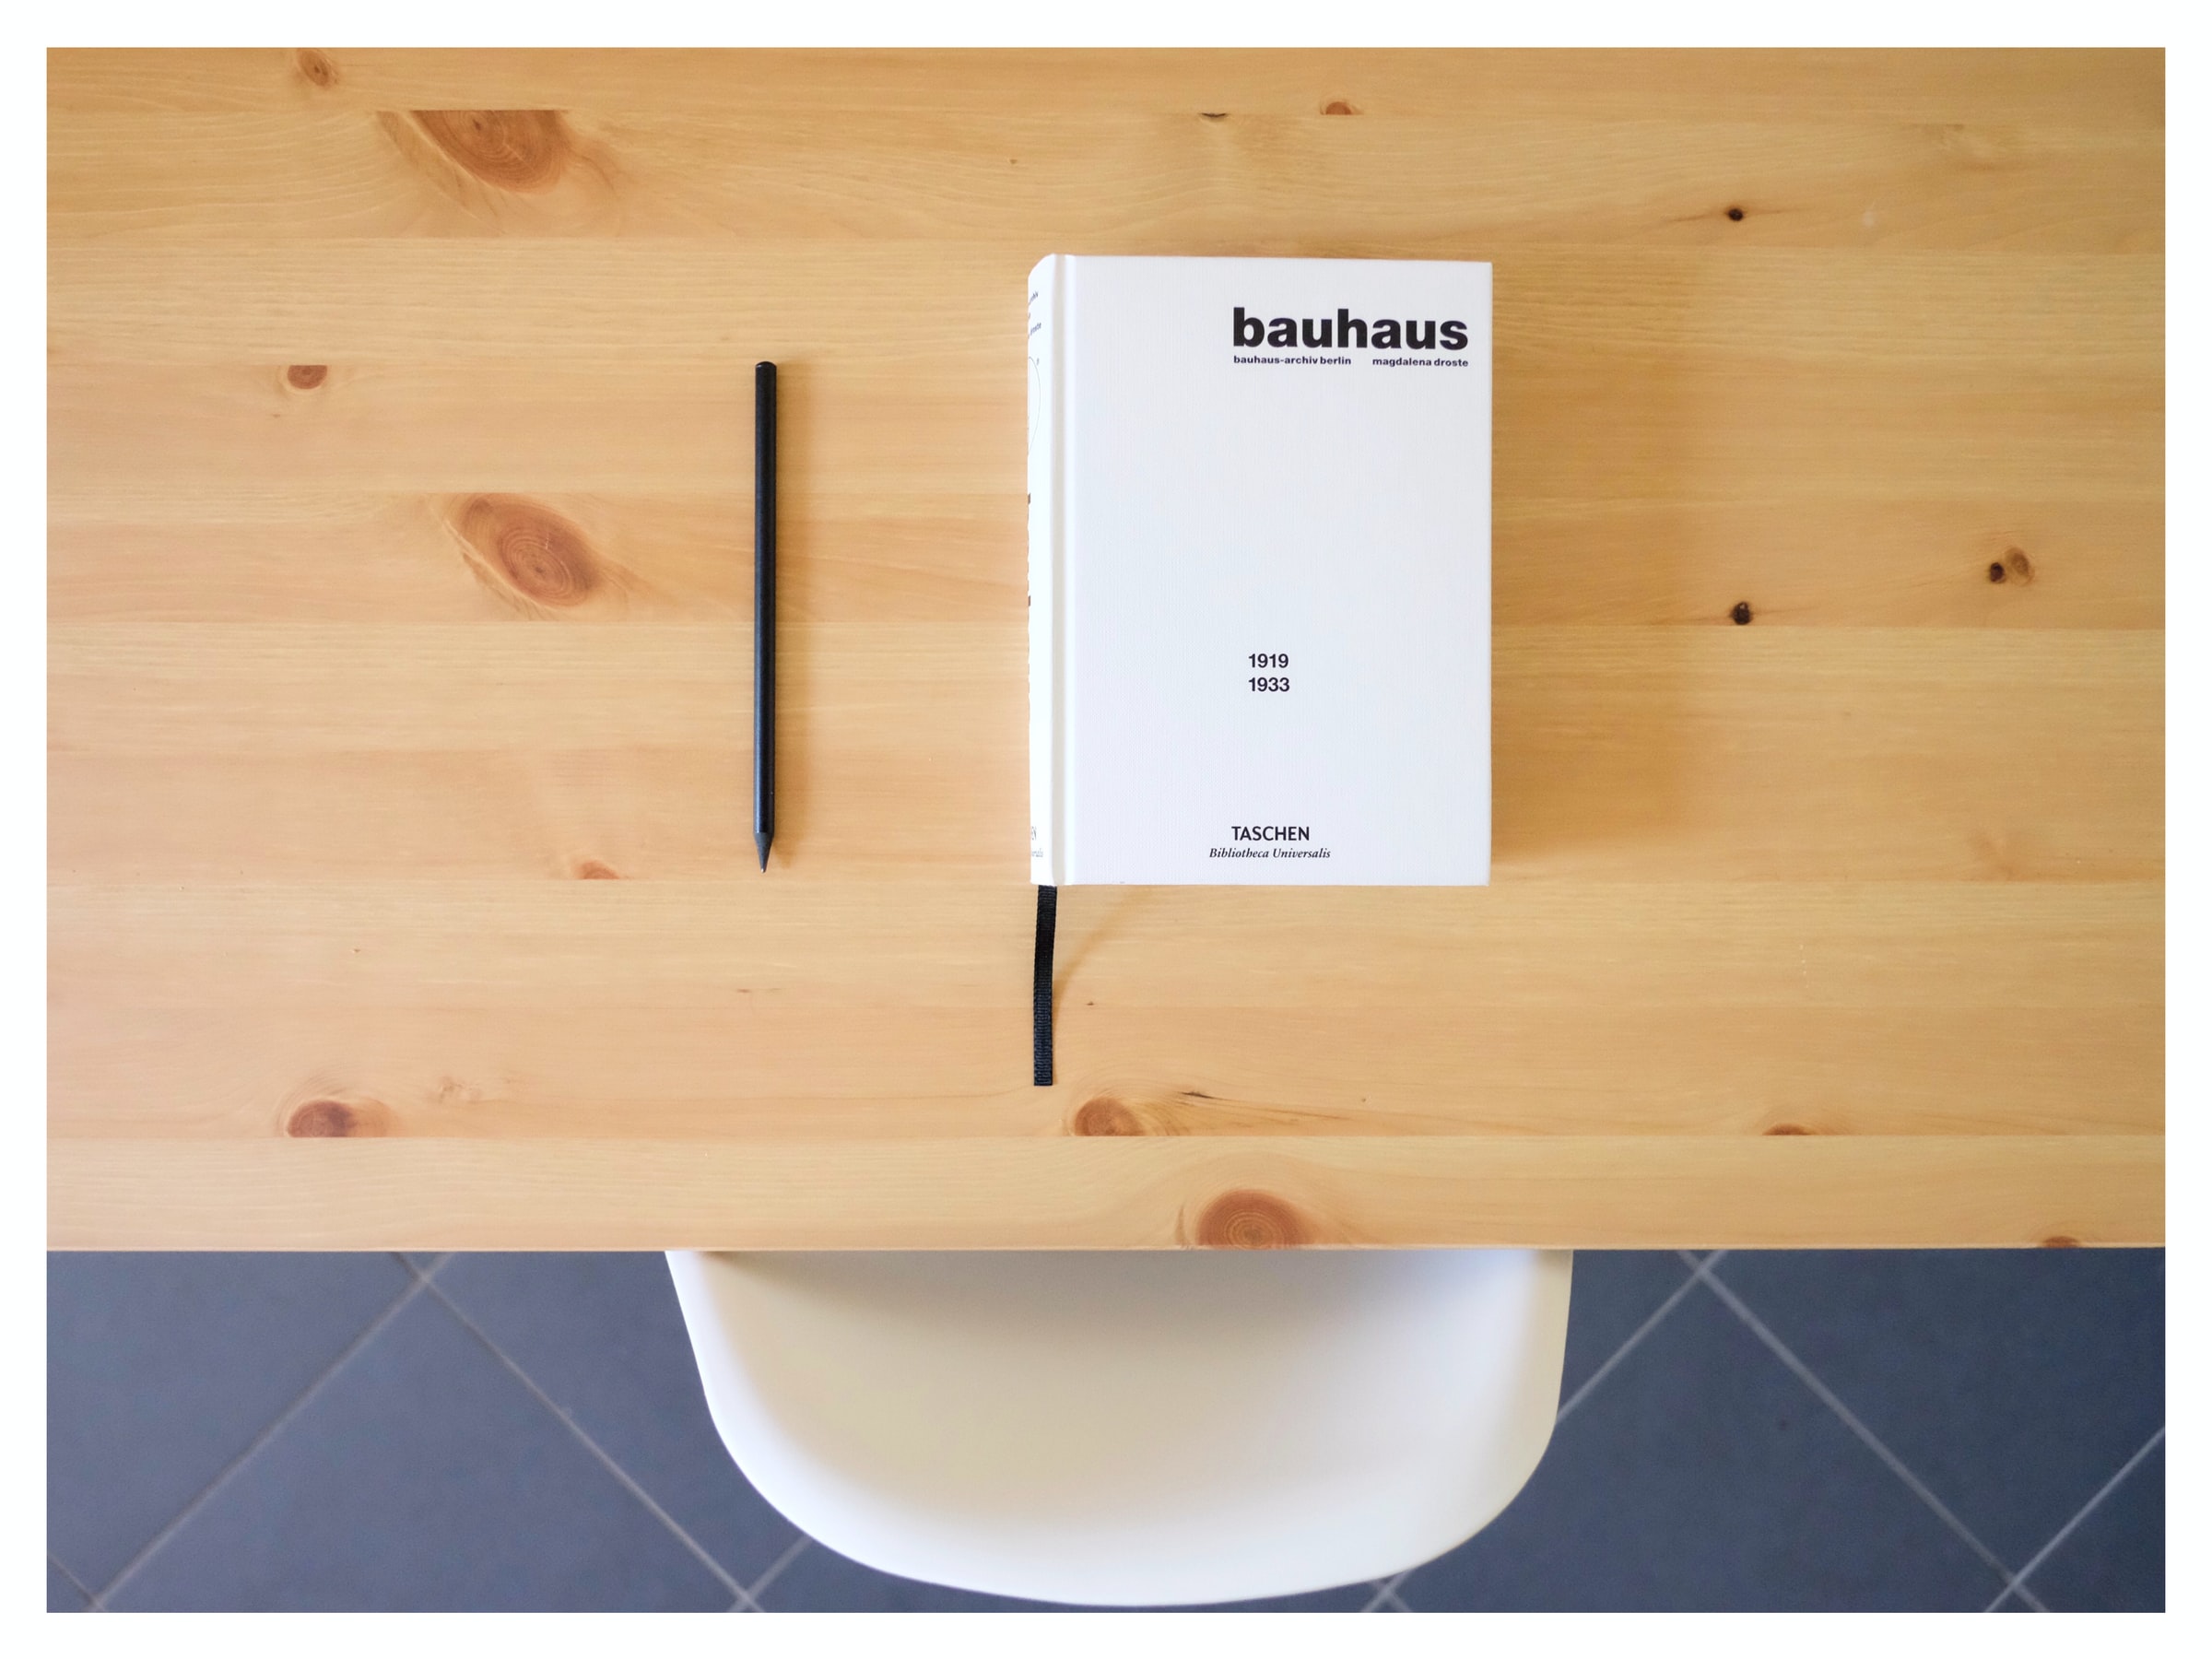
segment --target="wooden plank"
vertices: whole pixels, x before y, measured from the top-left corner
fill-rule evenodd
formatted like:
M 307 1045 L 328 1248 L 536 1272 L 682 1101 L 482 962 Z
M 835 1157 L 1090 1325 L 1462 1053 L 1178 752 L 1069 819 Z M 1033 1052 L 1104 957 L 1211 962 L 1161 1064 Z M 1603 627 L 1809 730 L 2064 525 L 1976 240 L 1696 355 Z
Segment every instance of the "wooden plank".
M 1466 1005 L 1558 1006 L 2129 1008 L 2162 1002 L 2162 898 L 2157 883 L 1851 883 L 1501 884 L 1493 888 L 1079 888 L 1063 923 L 1063 998 L 1154 1007 L 1426 1009 L 1440 1017 Z M 1026 1007 L 1030 894 L 1006 879 L 846 879 L 778 881 L 152 883 L 51 889 L 50 976 L 57 1006 L 81 996 L 133 1006 L 189 1006 L 206 999 L 211 972 L 242 1005 L 293 1018 L 328 1003 L 394 1012 L 452 998 L 483 1009 L 635 1004 L 726 1008 L 743 994 L 825 1006 Z
M 745 876 L 746 637 L 736 624 L 531 629 L 295 624 L 57 625 L 52 629 L 51 792 L 57 873 L 213 876 L 240 870 L 328 877 L 407 871 L 422 854 L 507 875 L 556 876 L 591 858 L 639 877 Z M 2162 865 L 2162 644 L 2151 631 L 1740 629 L 1500 629 L 1494 648 L 1495 836 L 1500 879 L 2155 879 Z M 1006 625 L 822 622 L 793 635 L 785 702 L 799 731 L 786 776 L 786 880 L 833 882 L 852 874 L 929 881 L 953 871 L 1019 871 L 1025 676 L 1018 620 Z
M 128 234 L 263 242 L 364 236 L 727 235 L 742 227 L 778 235 L 892 241 L 986 232 L 1011 223 L 1081 253 L 1111 235 L 1118 252 L 1283 252 L 1288 220 L 1304 247 L 1352 237 L 1430 245 L 1477 236 L 1525 241 L 1812 246 L 2001 247 L 2048 252 L 2159 251 L 2158 131 L 1819 123 L 1708 117 L 1568 124 L 1482 114 L 1359 116 L 1096 112 L 1072 123 L 1061 113 L 821 110 L 749 127 L 743 145 L 727 144 L 727 113 L 519 112 L 496 132 L 412 112 L 73 114 L 48 150 L 57 236 L 79 239 Z M 1362 188 L 1374 172 L 1396 165 L 1405 176 L 1395 191 Z M 102 165 L 128 148 L 131 168 Z
M 2164 618 L 2164 509 L 2159 501 L 2000 498 L 1804 501 L 1558 498 L 1502 501 L 1495 507 L 1493 605 L 1497 626 L 1716 624 L 1744 599 L 1762 626 L 2161 629 Z M 274 482 L 221 491 L 182 481 L 159 490 L 120 477 L 55 491 L 49 523 L 48 616 L 64 621 L 221 622 L 241 619 L 388 623 L 501 620 L 512 613 L 458 558 L 448 500 L 427 494 L 346 494 Z M 1022 502 L 1005 494 L 834 496 L 821 489 L 783 524 L 784 601 L 798 615 L 863 621 L 1008 618 L 1018 606 L 1024 571 Z M 644 582 L 623 595 L 632 606 L 674 616 L 684 606 L 742 622 L 748 601 L 740 495 L 572 495 L 547 489 L 533 499 L 577 524 L 594 547 Z
M 53 1247 L 359 1248 L 748 1248 L 1168 1247 L 1244 1240 L 1290 1245 L 1540 1245 L 1594 1248 L 1707 1247 L 1744 1238 L 1787 1247 L 2159 1243 L 2163 1236 L 2163 1140 L 2128 1135 L 1938 1139 L 1510 1137 L 1207 1140 L 1176 1137 L 821 1146 L 571 1142 L 512 1144 L 408 1140 L 53 1143 L 50 1179 L 76 1201 L 49 1224 Z
M 559 1001 L 522 1008 L 443 998 L 397 1009 L 335 1001 L 288 1007 L 286 1019 L 217 999 L 219 966 L 197 1002 L 113 1005 L 72 994 L 56 1004 L 49 1041 L 54 1133 L 75 1138 L 252 1138 L 284 1134 L 304 1108 L 338 1100 L 362 1135 L 464 1138 L 846 1142 L 1134 1133 L 1198 1135 L 2155 1135 L 2162 1132 L 2161 1011 L 2155 1006 L 2086 1008 L 1941 1004 L 1900 1007 L 1419 1002 L 1400 1009 L 1156 1005 L 1119 1001 L 1079 971 L 1065 984 L 1058 1085 L 1040 1091 L 1020 1074 L 1026 1006 L 1011 993 L 992 1005 L 913 1006 L 884 994 L 830 1006 L 757 992 L 713 1003 Z
M 1717 108 L 1746 116 L 1850 123 L 2029 123 L 2065 127 L 2163 129 L 2164 53 L 2155 51 L 828 51 L 319 50 L 312 49 L 50 51 L 48 108 L 65 114 L 256 112 L 281 109 L 650 108 L 768 118 L 818 111 L 1034 112 L 1048 84 L 1052 108 L 1070 120 L 1134 112 L 1307 114 L 1342 99 L 1371 113 L 1656 122 L 1710 119 Z
M 859 237 L 808 241 L 763 234 L 700 241 L 665 237 L 440 240 L 393 237 L 270 245 L 138 239 L 55 240 L 50 331 L 61 366 L 277 368 L 297 360 L 391 364 L 458 381 L 477 372 L 628 381 L 743 365 L 765 345 L 807 363 L 851 363 L 927 391 L 947 376 L 996 408 L 1006 402 L 1006 316 L 1020 317 L 1029 267 L 1055 244 L 1018 224 L 998 233 L 885 245 Z M 1992 254 L 1835 249 L 1685 249 L 1493 244 L 1471 236 L 1456 250 L 1427 249 L 1424 255 L 1498 258 L 1495 349 L 1506 368 L 1524 360 L 1910 369 L 1955 392 L 1974 386 L 1973 375 L 2123 371 L 2156 402 L 2164 363 L 2163 261 L 2154 254 Z M 1378 241 L 1327 252 L 1371 257 L 1425 253 Z M 290 400 L 299 411 L 344 400 Z
M 1754 362 L 1668 370 L 1593 359 L 1500 381 L 1498 413 L 1520 432 L 1498 448 L 1496 491 L 1510 503 L 1551 498 L 1726 499 L 1737 476 L 1778 481 L 1751 494 L 1794 500 L 1933 495 L 1955 487 L 1970 465 L 1983 491 L 2036 493 L 2039 482 L 2062 470 L 2078 489 L 2132 503 L 2156 500 L 2160 475 L 2142 463 L 2163 429 L 2155 374 L 2031 369 L 1983 376 L 1970 392 L 1928 366 L 1863 365 L 1845 380 L 1830 369 Z M 396 371 L 365 371 L 328 399 L 288 396 L 278 366 L 173 378 L 145 367 L 57 371 L 52 378 L 54 471 L 76 490 L 100 479 L 101 455 L 126 456 L 139 488 L 182 488 L 212 473 L 246 486 L 265 481 L 338 489 L 738 491 L 750 481 L 732 462 L 744 422 L 726 366 L 640 364 L 583 378 L 544 363 L 508 372 L 443 371 L 428 386 Z M 932 480 L 959 494 L 1004 490 L 1004 456 L 971 454 L 961 439 L 1021 439 L 986 371 L 956 378 L 931 363 L 903 373 L 864 362 L 804 364 L 794 410 L 800 477 L 832 472 L 859 486 L 913 492 Z M 1707 413 L 1685 428 L 1686 408 Z

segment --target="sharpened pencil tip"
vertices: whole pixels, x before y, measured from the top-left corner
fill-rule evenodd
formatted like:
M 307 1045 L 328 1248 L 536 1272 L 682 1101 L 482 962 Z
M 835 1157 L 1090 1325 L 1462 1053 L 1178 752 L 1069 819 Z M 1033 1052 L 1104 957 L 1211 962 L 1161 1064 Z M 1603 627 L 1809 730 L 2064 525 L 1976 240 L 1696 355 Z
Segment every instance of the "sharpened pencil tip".
M 769 853 L 772 837 L 767 834 L 756 834 L 756 841 L 760 867 L 763 872 L 768 868 Z

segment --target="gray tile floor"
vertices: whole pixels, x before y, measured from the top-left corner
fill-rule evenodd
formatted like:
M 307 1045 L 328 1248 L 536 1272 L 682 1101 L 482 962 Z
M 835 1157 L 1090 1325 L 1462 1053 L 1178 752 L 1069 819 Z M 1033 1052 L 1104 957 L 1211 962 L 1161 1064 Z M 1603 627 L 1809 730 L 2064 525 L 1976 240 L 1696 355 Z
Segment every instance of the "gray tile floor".
M 755 1494 L 723 1452 L 708 1420 L 665 1264 L 654 1255 L 53 1255 L 49 1258 L 49 1609 L 406 1608 L 960 1609 L 1033 1606 L 888 1578 L 805 1539 Z M 2162 1252 L 1584 1253 L 1578 1256 L 1559 1430 L 1530 1485 L 1496 1523 L 1459 1549 L 1397 1578 L 1268 1605 L 1319 1611 L 1632 1608 L 2159 1609 L 2164 1606 L 2164 1261 Z

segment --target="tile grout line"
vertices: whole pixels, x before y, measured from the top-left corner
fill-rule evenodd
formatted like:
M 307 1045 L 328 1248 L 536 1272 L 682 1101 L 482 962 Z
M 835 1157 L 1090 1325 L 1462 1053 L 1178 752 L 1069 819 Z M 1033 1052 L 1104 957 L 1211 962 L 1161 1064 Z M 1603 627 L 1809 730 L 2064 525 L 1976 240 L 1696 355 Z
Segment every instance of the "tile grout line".
M 1696 1288 L 1697 1280 L 1693 1270 L 1622 1343 L 1608 1359 L 1594 1371 L 1559 1407 L 1555 1421 L 1555 1430 L 1629 1355 Z
M 87 1600 L 88 1611 L 103 1612 L 107 1611 L 99 1594 L 88 1587 L 83 1581 L 65 1563 L 48 1550 L 45 1557 L 52 1567 L 60 1572 Z
M 758 1611 L 768 1611 L 759 1599 L 768 1588 L 807 1547 L 812 1540 L 803 1532 L 760 1575 L 746 1592 Z
M 1703 1283 L 1778 1359 L 1962 1541 L 2005 1581 L 2003 1593 L 2016 1591 L 2027 1595 L 2017 1576 L 1744 1303 L 1735 1291 L 1708 1271 L 1720 1258 L 1717 1253 L 1698 1265 L 1692 1277 Z
M 2018 1571 L 2009 1590 L 2016 1590 L 2041 1610 L 2047 1610 L 2030 1594 L 2024 1583 L 2065 1540 L 2160 1444 L 2167 1430 L 2163 1424 Z M 1994 1610 L 1997 1604 L 1994 1602 L 1988 1610 Z M 2002 1593 L 1996 1601 L 2005 1599 Z
M 1559 1408 L 1553 1426 L 1554 1431 L 1665 1318 L 1679 1306 L 1698 1283 L 1699 1263 L 1685 1251 L 1677 1252 L 1691 1270 L 1681 1285 L 1669 1294 Z M 1383 1610 L 1386 1603 L 1394 1603 L 1398 1611 L 1413 1611 L 1397 1594 L 1401 1586 L 1424 1562 L 1378 1582 L 1377 1593 L 1361 1610 L 1371 1613 Z M 1716 1261 L 1726 1252 L 1716 1252 L 1710 1259 Z
M 645 1488 L 546 1394 L 539 1384 L 428 1277 L 418 1275 L 419 1286 L 454 1318 L 590 1453 L 741 1602 L 750 1602 L 750 1594 L 685 1528 L 656 1501 Z
M 412 1281 L 283 1410 L 122 1568 L 94 1599 L 100 1611 L 116 1592 L 210 1501 L 218 1490 L 300 1413 L 315 1394 L 397 1316 L 425 1288 L 425 1282 L 411 1274 Z

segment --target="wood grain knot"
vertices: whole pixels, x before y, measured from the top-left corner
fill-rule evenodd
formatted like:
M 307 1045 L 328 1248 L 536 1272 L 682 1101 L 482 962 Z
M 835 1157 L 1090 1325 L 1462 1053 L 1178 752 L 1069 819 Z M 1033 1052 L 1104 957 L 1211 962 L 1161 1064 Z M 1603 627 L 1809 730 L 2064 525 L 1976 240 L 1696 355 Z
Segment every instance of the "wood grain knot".
M 295 65 L 300 75 L 312 84 L 321 88 L 328 88 L 337 84 L 340 77 L 335 67 L 325 54 L 313 49 L 300 49 L 295 53 Z
M 1322 112 L 1325 115 L 1354 115 L 1362 112 L 1346 100 L 1336 100 L 1329 102 L 1323 107 Z
M 1314 1232 L 1293 1206 L 1277 1195 L 1257 1190 L 1241 1190 L 1226 1193 L 1213 1200 L 1200 1215 L 1195 1234 L 1198 1246 L 1213 1249 L 1266 1250 L 1295 1247 L 1311 1242 Z
M 1227 118 L 1229 112 L 1223 111 L 1207 111 L 1199 112 L 1202 118 L 1210 121 L 1219 121 Z
M 1801 1136 L 1812 1135 L 1814 1131 L 1793 1123 L 1784 1122 L 1776 1124 L 1767 1128 L 1763 1133 L 1771 1136 Z
M 452 162 L 485 183 L 524 194 L 547 190 L 559 179 L 573 154 L 573 144 L 559 112 L 540 110 L 490 110 L 459 111 L 417 110 L 412 115 L 424 133 Z
M 333 1099 L 318 1099 L 300 1105 L 289 1114 L 285 1126 L 286 1135 L 296 1138 L 371 1137 L 385 1134 L 389 1122 L 384 1108 L 375 1102 L 351 1103 Z
M 2041 1241 L 2041 1247 L 2066 1249 L 2080 1247 L 2081 1241 L 2077 1237 L 2063 1234 L 2053 1234 Z
M 1119 1100 L 1102 1095 L 1086 1102 L 1075 1112 L 1071 1124 L 1072 1134 L 1086 1136 L 1137 1136 L 1147 1133 L 1144 1124 L 1135 1112 Z
M 317 389 L 324 383 L 328 373 L 327 365 L 300 363 L 291 365 L 286 371 L 286 382 L 295 389 L 305 391 Z
M 1745 211 L 1740 206 L 1731 206 L 1725 211 L 1725 218 L 1734 222 L 1740 222 L 1746 218 Z
M 583 859 L 576 865 L 574 874 L 578 879 L 597 880 L 619 879 L 619 874 L 606 864 L 595 859 Z
M 581 605 L 604 584 L 598 559 L 578 526 L 544 506 L 520 498 L 490 495 L 469 498 L 460 509 L 456 527 L 479 577 L 493 586 L 547 607 L 567 608 Z
M 2032 582 L 2035 575 L 2034 567 L 2023 549 L 2014 547 L 2006 549 L 2004 560 L 2005 565 L 2013 579 L 2022 582 Z
M 1753 609 L 1747 602 L 1737 602 L 1729 612 L 1730 621 L 1738 626 L 1747 626 L 1753 619 Z

